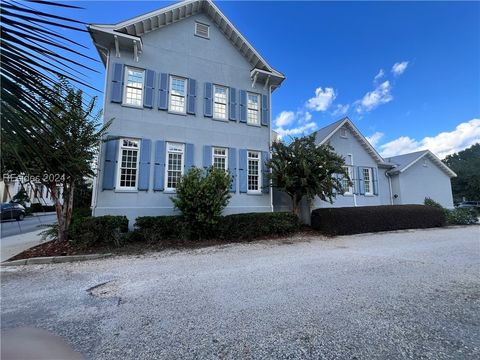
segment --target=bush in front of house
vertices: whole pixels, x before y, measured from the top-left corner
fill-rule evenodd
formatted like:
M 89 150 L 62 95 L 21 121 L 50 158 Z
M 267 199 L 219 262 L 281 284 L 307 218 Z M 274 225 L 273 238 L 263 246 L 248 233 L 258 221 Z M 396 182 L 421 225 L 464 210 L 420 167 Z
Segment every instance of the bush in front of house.
M 211 237 L 217 240 L 221 240 L 225 242 L 246 241 L 250 241 L 260 237 L 273 236 L 282 236 L 292 234 L 300 229 L 300 223 L 297 216 L 289 212 L 283 212 L 279 213 L 249 213 L 229 215 L 220 217 Z M 161 216 L 157 217 L 138 217 L 135 224 L 135 232 L 138 234 L 137 239 L 149 242 L 162 242 L 168 244 L 177 244 L 183 241 L 184 239 L 197 240 L 197 237 L 188 237 L 191 233 L 183 217 L 179 216 Z
M 478 215 L 476 209 L 462 208 L 446 209 L 437 202 L 430 198 L 426 197 L 423 203 L 427 206 L 438 208 L 443 210 L 445 214 L 447 225 L 466 225 L 475 224 L 478 220 Z
M 137 218 L 134 227 L 134 231 L 138 236 L 135 237 L 136 239 L 146 241 L 150 243 L 164 242 L 169 243 L 173 241 L 179 241 L 185 237 L 185 227 L 181 216 L 145 216 Z
M 231 180 L 230 174 L 222 170 L 211 167 L 205 170 L 197 168 L 191 168 L 186 175 L 181 178 L 176 188 L 176 195 L 171 199 L 176 209 L 180 210 L 183 218 L 186 229 L 189 238 L 206 239 L 215 236 L 216 229 L 219 223 L 223 209 L 226 207 L 231 196 L 229 192 Z
M 84 217 L 77 221 L 72 222 L 70 230 L 70 238 L 72 242 L 81 247 L 87 247 L 99 245 L 115 246 L 117 247 L 121 246 L 128 231 L 128 220 L 126 216 L 117 216 L 105 215 L 107 216 L 91 217 Z
M 432 206 L 416 205 L 387 205 L 383 206 L 348 207 L 340 208 L 326 208 L 316 209 L 312 211 L 311 220 L 311 227 L 329 236 L 356 234 L 362 233 L 408 229 L 440 227 L 445 226 L 446 222 L 445 214 L 443 210 Z

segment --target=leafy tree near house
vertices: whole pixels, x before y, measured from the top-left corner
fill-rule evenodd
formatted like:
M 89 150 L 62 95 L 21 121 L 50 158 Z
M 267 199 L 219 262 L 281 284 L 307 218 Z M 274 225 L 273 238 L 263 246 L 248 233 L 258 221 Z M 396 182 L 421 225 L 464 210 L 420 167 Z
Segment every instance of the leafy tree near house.
M 94 175 L 93 165 L 100 141 L 110 124 L 108 121 L 103 127 L 99 127 L 100 111 L 96 110 L 96 98 L 92 98 L 89 102 L 84 102 L 83 92 L 72 87 L 67 80 L 61 78 L 50 91 L 50 95 L 55 101 L 43 103 L 49 111 L 55 114 L 47 123 L 40 120 L 32 125 L 32 133 L 27 137 L 19 136 L 11 138 L 8 143 L 2 141 L 2 153 L 7 155 L 2 163 L 2 169 L 19 173 L 28 174 L 28 178 L 35 178 L 35 182 L 47 186 L 51 193 L 57 215 L 58 227 L 57 241 L 64 241 L 68 239 L 72 215 L 75 190 L 76 186 L 83 183 L 85 178 Z M 31 141 L 35 141 L 38 151 L 34 151 L 26 144 Z M 63 196 L 56 190 L 62 188 Z M 35 126 L 38 122 L 44 126 Z M 56 106 L 60 102 L 62 106 Z
M 480 143 L 476 143 L 471 147 L 457 153 L 448 156 L 442 161 L 448 166 L 457 174 L 457 178 L 452 178 L 452 190 L 454 199 L 459 200 L 463 198 L 467 200 L 475 200 L 480 201 Z
M 301 201 L 304 197 L 309 201 L 313 200 L 317 195 L 321 200 L 332 202 L 335 197 L 336 193 L 343 193 L 342 184 L 340 179 L 344 177 L 348 178 L 348 173 L 344 167 L 345 163 L 343 158 L 334 152 L 332 147 L 326 145 L 318 146 L 315 143 L 315 135 L 294 139 L 289 145 L 282 142 L 274 142 L 272 146 L 272 157 L 267 164 L 272 171 L 270 175 L 272 186 L 277 188 L 284 192 L 291 198 L 292 204 L 292 212 L 298 215 Z

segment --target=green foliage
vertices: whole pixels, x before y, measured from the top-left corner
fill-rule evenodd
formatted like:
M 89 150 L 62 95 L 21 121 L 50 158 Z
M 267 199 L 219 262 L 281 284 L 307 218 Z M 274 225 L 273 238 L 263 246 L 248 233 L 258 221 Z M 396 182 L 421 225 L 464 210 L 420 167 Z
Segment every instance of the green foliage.
M 428 197 L 427 196 L 424 200 L 424 205 L 433 207 L 443 209 L 443 206 L 439 204 L 439 203 Z
M 461 201 L 463 197 L 467 200 L 476 201 L 480 201 L 480 143 L 477 143 L 469 148 L 454 154 L 447 156 L 443 161 L 448 166 L 457 174 L 457 178 L 452 178 L 452 186 L 453 196 L 457 201 Z
M 387 205 L 383 206 L 346 207 L 340 208 L 322 208 L 313 210 L 311 218 L 311 227 L 329 236 L 355 234 L 361 233 L 421 228 L 441 227 L 446 225 L 445 212 L 441 209 L 433 206 L 415 205 Z
M 73 243 L 81 247 L 89 247 L 102 245 L 119 247 L 123 243 L 125 236 L 128 231 L 128 219 L 124 216 L 109 216 L 91 217 L 85 217 L 80 220 L 73 222 L 70 230 L 71 240 Z
M 277 188 L 289 195 L 292 200 L 292 208 L 294 213 L 298 213 L 299 205 L 303 197 L 306 197 L 309 202 L 317 196 L 323 200 L 332 202 L 336 193 L 343 193 L 342 185 L 340 180 L 336 175 L 340 175 L 340 177 L 348 177 L 348 173 L 344 168 L 345 163 L 343 158 L 334 152 L 332 147 L 324 145 L 318 147 L 315 143 L 315 134 L 309 136 L 295 139 L 289 144 L 281 142 L 274 142 L 272 146 L 273 153 L 268 165 L 272 170 L 270 177 L 272 181 L 272 186 Z
M 468 225 L 475 224 L 478 220 L 477 213 L 475 209 L 463 208 L 457 208 L 453 209 L 445 209 L 446 216 L 448 225 Z
M 17 193 L 17 194 L 14 195 L 11 201 L 11 202 L 20 204 L 25 207 L 26 207 L 26 203 L 30 203 L 30 199 L 24 187 L 22 186 Z
M 137 217 L 134 227 L 134 231 L 139 234 L 139 238 L 150 243 L 167 242 L 173 241 L 177 242 L 185 237 L 185 227 L 181 216 L 159 216 L 155 217 L 151 216 Z
M 217 226 L 223 210 L 228 203 L 231 196 L 229 190 L 231 179 L 230 175 L 224 171 L 212 167 L 206 170 L 195 168 L 190 169 L 188 173 L 182 177 L 176 188 L 176 196 L 171 199 L 177 209 L 181 211 L 183 219 L 189 233 L 189 238 L 196 238 L 201 239 L 208 238 L 214 235 Z

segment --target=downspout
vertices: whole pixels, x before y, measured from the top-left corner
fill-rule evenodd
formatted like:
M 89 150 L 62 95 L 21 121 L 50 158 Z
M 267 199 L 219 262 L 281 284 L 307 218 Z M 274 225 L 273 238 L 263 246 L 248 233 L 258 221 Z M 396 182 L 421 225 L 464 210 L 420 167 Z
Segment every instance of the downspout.
M 271 99 L 272 89 L 272 85 L 269 85 L 269 108 L 270 106 L 269 115 L 269 127 L 268 125 L 269 133 L 269 149 L 270 159 L 271 157 L 272 137 L 272 104 Z M 274 187 L 270 186 L 270 202 L 271 212 L 274 212 L 273 201 L 273 188 Z
M 97 171 L 93 182 L 92 197 L 92 201 L 91 205 L 92 209 L 92 216 L 95 216 L 95 212 L 97 205 L 97 192 L 99 188 L 99 176 L 98 172 L 100 167 L 100 163 L 102 158 L 102 143 L 100 140 L 100 146 L 97 159 Z M 106 51 L 107 58 L 105 70 L 104 86 L 103 117 L 103 124 L 105 124 L 105 112 L 107 101 L 107 96 L 106 92 L 107 86 L 107 80 L 109 72 L 109 68 L 110 50 L 105 47 L 98 44 L 94 44 Z
M 389 186 L 390 198 L 390 205 L 393 205 L 393 195 L 391 179 L 390 175 L 387 170 L 385 173 L 385 175 L 388 179 Z

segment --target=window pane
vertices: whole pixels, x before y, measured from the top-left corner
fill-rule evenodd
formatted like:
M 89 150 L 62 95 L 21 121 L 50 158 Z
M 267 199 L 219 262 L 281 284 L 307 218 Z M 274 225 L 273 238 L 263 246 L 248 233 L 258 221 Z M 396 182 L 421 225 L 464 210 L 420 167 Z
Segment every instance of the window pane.
M 371 193 L 371 184 L 370 169 L 363 169 L 364 179 L 365 193 Z
M 185 94 L 185 79 L 172 78 L 171 87 L 171 93 L 175 95 L 179 95 L 184 96 Z
M 121 155 L 120 174 L 120 181 L 119 183 L 120 187 L 131 188 L 136 188 L 137 168 L 138 150 L 134 149 L 126 148 L 122 146 Z M 126 139 L 122 141 L 123 145 L 132 145 L 139 144 L 135 141 L 131 141 Z
M 142 104 L 143 91 L 144 75 L 144 71 L 142 70 L 131 69 L 127 69 L 127 77 L 125 93 L 125 103 L 130 105 L 141 106 Z
M 250 191 L 258 191 L 259 189 L 259 164 L 260 166 L 259 157 L 259 153 L 257 152 L 248 152 L 248 185 L 247 189 Z

